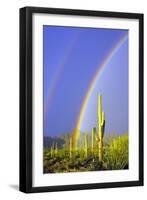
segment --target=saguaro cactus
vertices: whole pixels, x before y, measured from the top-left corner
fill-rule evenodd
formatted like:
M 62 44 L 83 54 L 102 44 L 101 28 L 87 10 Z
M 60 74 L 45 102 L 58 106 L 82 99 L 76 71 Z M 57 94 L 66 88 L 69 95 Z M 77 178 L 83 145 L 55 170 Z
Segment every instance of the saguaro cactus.
M 91 151 L 93 154 L 94 150 L 94 143 L 96 131 L 96 130 L 95 126 L 93 129 L 92 127 L 92 131 L 91 144 Z
M 68 150 L 69 148 L 69 140 L 68 136 L 65 136 L 65 150 Z
M 54 157 L 55 155 L 55 149 L 54 151 L 55 147 L 54 141 L 51 146 L 51 157 Z
M 85 156 L 87 159 L 87 151 L 88 147 L 87 140 L 87 138 L 88 140 L 87 135 L 85 135 Z
M 102 110 L 102 96 L 100 95 L 98 95 L 98 152 L 99 160 L 101 163 L 103 156 L 103 140 L 104 132 L 105 120 L 105 116 L 103 111 Z
M 58 150 L 58 146 L 56 142 L 55 149 L 55 154 L 57 157 Z
M 72 137 L 70 137 L 70 142 L 69 147 L 70 149 L 69 148 L 70 154 L 70 160 L 72 157 Z
M 53 157 L 53 147 L 51 145 L 51 151 L 50 149 L 51 153 L 51 157 Z

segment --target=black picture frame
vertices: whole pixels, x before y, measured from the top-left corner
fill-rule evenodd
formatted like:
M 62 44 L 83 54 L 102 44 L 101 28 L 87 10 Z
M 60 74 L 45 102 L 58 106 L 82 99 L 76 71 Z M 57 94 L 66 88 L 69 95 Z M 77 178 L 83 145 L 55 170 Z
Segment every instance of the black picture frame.
M 143 94 L 143 14 L 133 13 L 108 12 L 102 11 L 78 10 L 64 9 L 52 8 L 30 7 L 25 7 L 20 9 L 20 177 L 20 185 L 19 187 L 20 191 L 27 193 L 42 192 L 50 192 L 57 191 L 74 190 L 93 189 L 104 188 L 127 187 L 134 186 L 142 186 L 144 181 L 143 157 Z M 86 16 L 105 17 L 118 18 L 135 19 L 139 19 L 139 120 L 139 180 L 135 181 L 120 182 L 96 183 L 89 184 L 71 185 L 55 186 L 37 187 L 33 187 L 32 184 L 32 150 L 32 100 L 33 96 L 32 81 L 32 73 L 33 75 L 32 66 L 32 17 L 34 13 L 49 13 L 54 14 Z

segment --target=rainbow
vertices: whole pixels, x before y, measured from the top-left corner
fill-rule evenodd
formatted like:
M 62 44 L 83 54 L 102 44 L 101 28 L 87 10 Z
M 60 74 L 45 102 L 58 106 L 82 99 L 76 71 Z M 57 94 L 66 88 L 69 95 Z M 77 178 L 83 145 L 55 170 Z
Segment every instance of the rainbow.
M 78 116 L 76 128 L 73 136 L 73 144 L 75 148 L 76 148 L 78 140 L 81 124 L 83 120 L 84 113 L 86 109 L 88 102 L 93 90 L 94 90 L 96 83 L 101 73 L 104 68 L 110 61 L 115 54 L 119 49 L 123 43 L 124 43 L 127 38 L 128 34 L 127 33 L 122 37 L 120 39 L 114 46 L 110 51 L 106 57 L 105 58 L 101 65 L 97 68 L 99 69 L 97 70 L 95 75 L 92 80 L 85 97 L 81 108 L 80 111 L 79 115 Z
M 51 102 L 53 94 L 53 93 L 55 90 L 55 88 L 60 78 L 62 72 L 70 57 L 71 56 L 77 42 L 79 38 L 81 33 L 79 32 L 78 32 L 73 40 L 70 42 L 66 51 L 64 54 L 65 55 L 63 59 L 59 65 L 59 68 L 58 66 L 56 71 L 55 72 L 53 80 L 52 78 L 52 82 L 51 82 L 49 87 L 48 88 L 47 95 L 47 99 L 46 103 L 44 107 L 44 112 L 45 116 L 48 111 L 49 107 L 49 106 Z

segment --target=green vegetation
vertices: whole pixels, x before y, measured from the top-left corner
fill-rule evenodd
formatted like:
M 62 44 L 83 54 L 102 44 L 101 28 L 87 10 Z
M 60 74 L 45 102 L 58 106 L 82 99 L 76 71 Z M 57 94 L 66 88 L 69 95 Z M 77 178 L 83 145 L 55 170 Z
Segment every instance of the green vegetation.
M 106 147 L 104 159 L 104 163 L 106 168 L 111 169 L 123 169 L 128 168 L 128 135 L 127 133 L 122 136 L 120 136 L 113 140 L 111 144 L 107 147 Z
M 105 143 L 103 145 L 103 159 L 104 160 L 100 161 L 98 155 L 98 149 L 96 143 L 93 149 L 87 146 L 86 142 L 85 143 L 85 148 L 81 149 L 79 148 L 75 153 L 75 151 L 71 149 L 71 144 L 70 147 L 70 151 L 66 150 L 65 148 L 61 149 L 58 149 L 58 153 L 56 149 L 57 148 L 53 149 L 51 146 L 51 149 L 45 149 L 44 152 L 44 173 L 48 173 L 67 172 L 78 172 L 87 171 L 106 170 L 110 170 L 127 169 L 128 167 L 128 134 L 126 133 L 125 135 L 119 136 L 112 140 L 113 141 L 109 144 Z M 87 142 L 86 138 L 88 137 L 85 137 L 85 142 L 86 140 Z
M 102 110 L 102 97 L 98 95 L 98 130 L 94 127 L 92 129 L 91 134 L 83 133 L 81 137 L 82 138 L 79 143 L 75 150 L 73 142 L 74 133 L 70 135 L 65 135 L 63 141 L 60 139 L 55 139 L 56 142 L 54 143 L 53 139 L 51 139 L 52 143 L 49 148 L 45 148 L 43 156 L 44 173 L 49 173 L 72 172 L 96 171 L 101 170 L 113 170 L 128 169 L 128 132 L 120 136 L 116 134 L 110 134 L 104 135 L 105 121 L 105 116 Z M 61 142 L 64 142 L 62 146 Z

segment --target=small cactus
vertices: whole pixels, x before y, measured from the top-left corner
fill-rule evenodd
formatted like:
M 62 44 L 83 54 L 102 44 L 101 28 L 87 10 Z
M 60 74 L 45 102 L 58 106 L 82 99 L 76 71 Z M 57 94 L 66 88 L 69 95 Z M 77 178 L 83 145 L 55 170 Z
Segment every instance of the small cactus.
M 92 128 L 92 132 L 91 143 L 91 151 L 93 154 L 94 150 L 94 142 L 95 138 L 96 128 L 94 128 L 96 127 Z
M 58 150 L 58 146 L 56 142 L 55 149 L 55 154 L 57 157 Z
M 69 148 L 70 154 L 70 160 L 72 157 L 72 136 L 70 139 L 70 145 L 69 143 L 70 150 Z
M 88 149 L 87 139 L 87 135 L 85 135 L 85 156 L 87 159 L 87 153 L 88 153 L 87 149 Z
M 69 140 L 68 136 L 65 136 L 65 150 L 68 150 L 69 146 Z
M 51 155 L 52 158 L 53 156 L 53 147 L 51 145 L 51 151 L 50 149 Z

